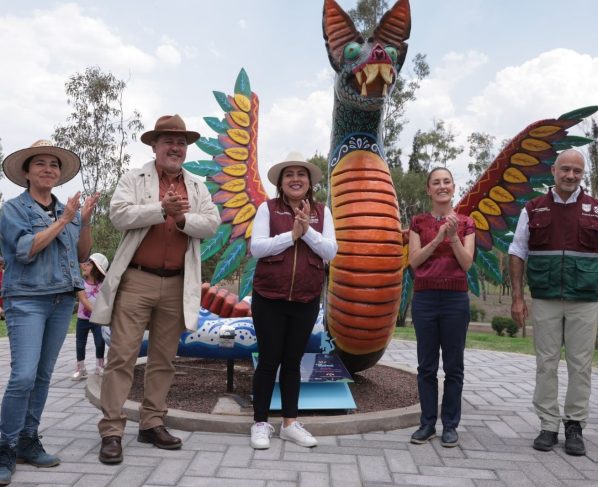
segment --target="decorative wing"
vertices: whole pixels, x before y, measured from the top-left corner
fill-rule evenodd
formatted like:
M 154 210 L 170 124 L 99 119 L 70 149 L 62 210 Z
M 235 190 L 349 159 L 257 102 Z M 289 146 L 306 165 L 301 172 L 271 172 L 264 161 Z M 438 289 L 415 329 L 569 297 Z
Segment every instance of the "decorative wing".
M 476 266 L 497 282 L 503 282 L 498 258 L 490 251 L 494 248 L 506 253 L 516 227 L 520 211 L 529 200 L 545 192 L 547 186 L 553 184 L 551 168 L 559 151 L 593 142 L 591 138 L 568 135 L 567 130 L 598 110 L 598 106 L 589 106 L 566 113 L 555 119 L 540 120 L 530 125 L 513 138 L 456 206 L 455 212 L 472 216 L 476 229 Z M 477 288 L 477 271 L 469 273 L 470 289 L 474 292 Z
M 197 175 L 206 177 L 206 184 L 220 212 L 222 223 L 213 237 L 202 244 L 202 262 L 224 249 L 217 264 L 212 280 L 213 285 L 228 277 L 239 267 L 248 253 L 248 240 L 251 236 L 253 220 L 258 206 L 268 198 L 259 175 L 257 160 L 257 145 L 259 100 L 256 94 L 251 91 L 249 80 L 245 70 L 241 69 L 237 78 L 232 96 L 219 92 L 214 92 L 215 99 L 225 113 L 223 119 L 212 117 L 204 117 L 205 122 L 218 134 L 216 138 L 201 137 L 196 143 L 201 150 L 210 155 L 213 159 L 188 162 L 184 164 L 185 169 Z M 239 299 L 251 292 L 255 259 L 250 258 L 241 277 Z

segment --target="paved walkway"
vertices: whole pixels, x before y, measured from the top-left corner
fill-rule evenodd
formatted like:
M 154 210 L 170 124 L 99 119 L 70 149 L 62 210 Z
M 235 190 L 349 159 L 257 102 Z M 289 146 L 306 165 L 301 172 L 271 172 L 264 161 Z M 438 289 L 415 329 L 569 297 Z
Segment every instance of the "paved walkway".
M 67 338 L 59 358 L 42 423 L 43 443 L 50 452 L 60 454 L 62 465 L 51 469 L 39 469 L 26 465 L 18 465 L 11 486 L 124 486 L 220 486 L 309 486 L 381 486 L 385 485 L 463 487 L 538 486 L 598 487 L 598 392 L 591 396 L 591 419 L 584 432 L 588 454 L 584 458 L 564 455 L 561 441 L 555 451 L 548 453 L 535 452 L 530 445 L 538 430 L 538 422 L 531 408 L 535 365 L 533 357 L 506 353 L 467 350 L 463 416 L 460 428 L 461 445 L 452 449 L 441 448 L 437 438 L 430 444 L 418 446 L 409 444 L 410 429 L 345 436 L 319 437 L 319 447 L 309 450 L 273 438 L 271 450 L 255 451 L 249 447 L 248 437 L 244 435 L 176 432 L 184 441 L 183 449 L 177 452 L 160 450 L 136 441 L 136 423 L 129 423 L 124 439 L 125 461 L 117 466 L 104 465 L 98 462 L 99 440 L 96 427 L 100 414 L 84 397 L 84 384 L 70 381 L 75 356 L 74 335 Z M 384 357 L 386 361 L 413 366 L 416 362 L 414 342 L 393 342 Z M 8 340 L 0 338 L 0 390 L 4 390 L 9 370 Z M 92 364 L 93 352 L 90 343 L 88 363 Z M 561 381 L 566 381 L 566 370 L 561 367 Z M 593 378 L 596 389 L 598 375 L 595 371 Z

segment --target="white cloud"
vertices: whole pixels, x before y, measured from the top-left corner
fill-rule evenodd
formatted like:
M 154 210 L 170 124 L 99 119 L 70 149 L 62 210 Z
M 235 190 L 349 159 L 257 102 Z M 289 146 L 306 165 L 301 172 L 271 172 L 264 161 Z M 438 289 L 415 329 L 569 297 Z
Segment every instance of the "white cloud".
M 598 103 L 598 59 L 569 49 L 556 49 L 541 54 L 519 66 L 508 67 L 498 72 L 494 80 L 485 87 L 479 95 L 473 97 L 467 107 L 467 115 L 470 125 L 474 124 L 485 127 L 485 131 L 496 134 L 500 137 L 512 137 L 527 125 L 539 119 L 557 117 L 561 114 L 577 108 Z
M 333 98 L 332 88 L 322 91 L 314 91 L 304 98 L 290 97 L 276 101 L 268 112 L 260 116 L 259 164 L 263 182 L 268 188 L 272 189 L 265 176 L 269 168 L 276 162 L 283 159 L 291 150 L 298 150 L 308 158 L 312 156 L 318 151 L 328 153 L 330 141 Z
M 175 45 L 171 44 L 163 44 L 158 46 L 156 50 L 156 55 L 159 60 L 164 63 L 170 65 L 177 65 L 181 63 L 182 58 L 181 53 Z
M 504 139 L 513 137 L 528 125 L 540 119 L 557 117 L 564 113 L 580 107 L 598 104 L 598 58 L 567 49 L 556 49 L 542 53 L 518 66 L 511 66 L 498 71 L 491 81 L 477 89 L 475 83 L 480 81 L 479 71 L 488 61 L 487 55 L 473 51 L 464 54 L 454 53 L 447 54 L 438 68 L 434 69 L 430 77 L 422 82 L 416 101 L 408 107 L 406 114 L 409 124 L 403 134 L 401 142 L 407 159 L 413 134 L 418 128 L 425 130 L 431 128 L 433 119 L 444 119 L 456 135 L 457 144 L 465 146 L 465 150 L 460 157 L 449 165 L 457 182 L 462 184 L 470 177 L 467 173 L 467 136 L 474 131 L 485 132 L 495 136 L 498 143 Z M 467 92 L 463 93 L 463 87 L 467 87 Z
M 247 30 L 248 28 L 248 24 L 247 20 L 243 19 L 241 19 L 238 21 L 238 25 L 241 30 Z
M 63 86 L 69 77 L 91 65 L 97 65 L 121 78 L 128 79 L 131 72 L 143 74 L 154 69 L 155 59 L 138 48 L 124 42 L 102 21 L 85 15 L 77 4 L 71 3 L 61 5 L 52 10 L 35 10 L 29 16 L 0 15 L 0 53 L 5 69 L 0 79 L 0 113 L 4 113 L 4 121 L 1 125 L 3 144 L 6 152 L 29 145 L 32 141 L 30 134 L 35 133 L 36 138 L 49 138 L 56 124 L 69 113 Z M 10 123 L 6 120 L 10 113 Z

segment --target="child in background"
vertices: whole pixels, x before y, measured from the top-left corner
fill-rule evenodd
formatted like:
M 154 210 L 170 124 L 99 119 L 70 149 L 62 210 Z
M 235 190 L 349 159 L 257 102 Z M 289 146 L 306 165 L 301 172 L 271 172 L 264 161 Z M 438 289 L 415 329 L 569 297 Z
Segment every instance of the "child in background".
M 87 373 L 85 365 L 85 354 L 88 334 L 91 329 L 94 339 L 96 355 L 96 366 L 95 373 L 102 376 L 104 368 L 104 361 L 105 343 L 101 331 L 101 326 L 90 322 L 90 318 L 96 298 L 105 276 L 109 263 L 107 258 L 102 253 L 93 253 L 87 261 L 81 264 L 81 272 L 84 282 L 85 289 L 78 292 L 79 303 L 76 328 L 76 347 L 77 363 L 76 370 L 71 379 L 77 381 L 82 380 L 87 378 Z

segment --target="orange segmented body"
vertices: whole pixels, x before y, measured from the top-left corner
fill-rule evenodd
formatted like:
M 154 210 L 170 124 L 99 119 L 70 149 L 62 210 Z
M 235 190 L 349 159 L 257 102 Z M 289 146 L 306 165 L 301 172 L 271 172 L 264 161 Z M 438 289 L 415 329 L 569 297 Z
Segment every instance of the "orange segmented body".
M 343 360 L 351 371 L 363 370 L 375 364 L 392 338 L 400 305 L 403 259 L 403 248 L 398 203 L 387 164 L 379 154 L 365 150 L 355 150 L 343 156 L 330 171 L 330 207 L 334 220 L 339 251 L 330 265 L 326 300 L 327 310 L 327 327 Z

